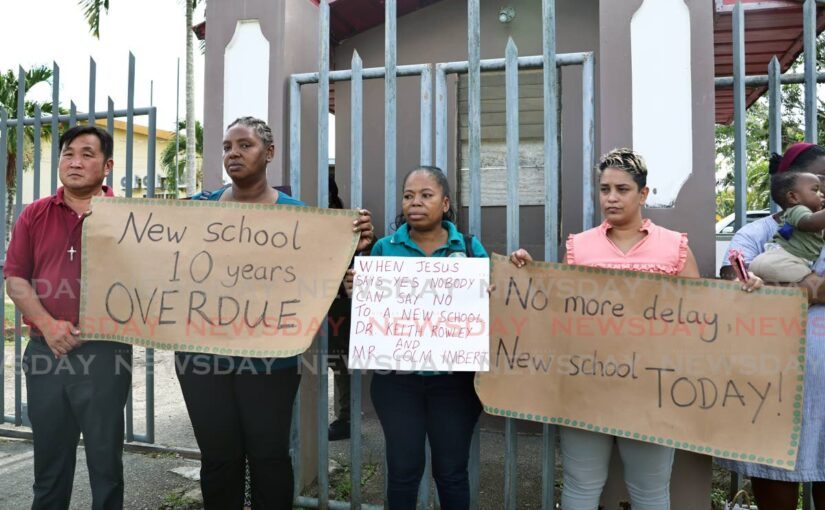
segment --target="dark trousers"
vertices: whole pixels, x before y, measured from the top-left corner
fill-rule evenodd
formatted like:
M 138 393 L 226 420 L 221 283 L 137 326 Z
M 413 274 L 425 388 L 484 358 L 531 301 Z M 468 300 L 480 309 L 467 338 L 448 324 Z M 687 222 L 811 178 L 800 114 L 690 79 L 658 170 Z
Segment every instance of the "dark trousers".
M 389 510 L 415 510 L 418 488 L 425 466 L 425 437 L 429 439 L 432 455 L 432 470 L 443 510 L 464 510 L 469 508 L 469 479 L 467 470 L 472 433 L 481 411 L 481 405 L 473 386 L 473 373 L 425 376 L 413 374 L 382 374 L 374 373 L 371 385 L 371 397 L 385 435 L 388 470 L 388 496 Z
M 291 509 L 293 498 L 293 476 L 289 447 L 293 403 L 300 381 L 300 375 L 295 367 L 274 370 L 268 374 L 219 373 L 207 370 L 192 361 L 202 355 L 178 353 L 176 357 L 176 370 L 201 455 L 201 485 L 205 509 L 225 510 L 242 509 L 244 504 L 244 483 L 245 465 L 247 458 L 250 466 L 252 497 L 252 507 L 258 509 Z
M 351 300 L 344 298 L 336 298 L 330 309 L 328 319 L 328 329 L 329 339 L 328 343 L 329 361 L 329 367 L 333 370 L 334 380 L 335 413 L 336 419 L 349 422 L 350 418 L 350 375 L 347 364 L 350 336 L 350 312 Z
M 92 341 L 84 343 L 64 357 L 56 359 L 41 337 L 32 337 L 26 348 L 22 362 L 27 384 L 28 416 L 31 422 L 34 441 L 34 494 L 32 510 L 68 509 L 70 504 L 76 461 L 76 450 L 82 432 L 92 495 L 92 510 L 123 509 L 124 483 L 122 461 L 122 448 L 124 437 L 124 409 L 131 383 L 132 348 L 128 345 L 110 342 Z

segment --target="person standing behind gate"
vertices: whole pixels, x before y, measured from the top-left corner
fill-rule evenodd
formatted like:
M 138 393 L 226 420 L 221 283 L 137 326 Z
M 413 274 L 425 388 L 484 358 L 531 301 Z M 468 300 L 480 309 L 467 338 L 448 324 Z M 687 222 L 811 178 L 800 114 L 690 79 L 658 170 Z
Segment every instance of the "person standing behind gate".
M 814 271 L 797 284 L 808 291 L 810 305 L 807 322 L 804 383 L 801 430 L 799 434 L 798 455 L 793 471 L 763 465 L 722 459 L 715 459 L 720 466 L 750 477 L 755 499 L 760 508 L 775 510 L 793 510 L 797 508 L 800 482 L 813 482 L 813 497 L 816 508 L 825 508 L 825 404 L 825 373 L 820 366 L 825 355 L 825 341 L 821 324 L 825 317 L 825 287 L 822 275 L 825 270 L 825 250 L 820 253 L 813 267 Z M 787 147 L 784 155 L 772 154 L 769 170 L 772 175 L 788 173 L 810 173 L 818 176 L 821 182 L 825 182 L 825 147 L 808 143 L 794 143 Z M 729 249 L 736 248 L 743 252 L 746 264 L 765 251 L 765 245 L 770 242 L 780 227 L 778 214 L 752 222 L 740 229 L 732 238 Z M 735 279 L 731 266 L 722 266 L 720 273 L 723 279 Z
M 91 126 L 77 126 L 66 131 L 60 138 L 59 178 L 63 186 L 53 195 L 36 201 L 25 208 L 14 227 L 4 268 L 7 292 L 32 330 L 22 362 L 26 376 L 28 411 L 34 439 L 34 495 L 32 509 L 68 509 L 70 504 L 79 438 L 82 432 L 92 494 L 92 510 L 123 509 L 124 483 L 122 461 L 122 447 L 124 436 L 124 408 L 131 383 L 132 348 L 128 345 L 103 341 L 81 342 L 78 337 L 82 224 L 88 212 L 92 196 L 112 196 L 112 190 L 102 183 L 113 167 L 113 140 L 105 130 Z
M 289 443 L 293 404 L 301 376 L 298 370 L 298 357 L 275 359 L 246 358 L 182 352 L 176 354 L 176 371 L 201 455 L 201 485 L 205 510 L 230 510 L 243 508 L 245 463 L 247 458 L 250 466 L 252 507 L 257 510 L 289 510 L 293 504 L 293 474 L 289 450 Z M 266 179 L 266 166 L 273 158 L 275 148 L 271 129 L 264 121 L 251 117 L 241 117 L 228 126 L 223 138 L 223 163 L 233 184 L 218 190 L 195 195 L 192 199 L 280 205 L 305 205 L 294 198 L 271 187 Z M 357 251 L 363 250 L 372 240 L 373 228 L 369 211 L 362 210 L 352 229 L 361 233 Z
M 432 470 L 442 508 L 446 510 L 465 510 L 469 508 L 468 458 L 472 434 L 482 408 L 474 389 L 472 372 L 444 373 L 419 373 L 407 374 L 374 372 L 371 385 L 371 397 L 385 436 L 388 473 L 387 489 L 389 510 L 414 510 L 416 506 L 418 488 L 425 466 L 425 438 L 429 438 L 432 454 Z M 422 166 L 411 171 L 403 180 L 402 213 L 395 222 L 400 225 L 395 234 L 380 239 L 372 249 L 371 256 L 440 257 L 460 256 L 488 257 L 478 239 L 464 237 L 455 226 L 448 181 L 442 171 L 436 167 Z
M 333 370 L 334 378 L 335 418 L 328 428 L 328 441 L 350 439 L 350 374 L 348 370 L 346 359 L 349 349 L 351 312 L 352 301 L 348 294 L 343 281 L 328 313 L 328 328 L 329 340 L 328 344 L 329 366 Z M 339 193 L 338 187 L 333 175 L 329 176 L 329 205 L 331 209 L 344 209 L 344 205 Z
M 566 264 L 647 272 L 698 279 L 699 271 L 685 234 L 665 229 L 642 217 L 642 209 L 649 191 L 646 185 L 647 168 L 642 156 L 628 149 L 616 149 L 602 156 L 598 168 L 600 173 L 599 198 L 604 222 L 599 226 L 568 238 L 566 246 Z M 596 510 L 607 476 L 614 440 L 617 444 L 623 462 L 625 478 L 633 510 L 665 510 L 670 508 L 670 479 L 674 450 L 664 446 L 563 426 L 560 433 L 563 467 L 562 508 L 574 510 Z M 524 249 L 511 253 L 511 261 L 520 267 L 533 259 Z M 749 291 L 761 287 L 762 281 L 752 275 L 743 288 Z

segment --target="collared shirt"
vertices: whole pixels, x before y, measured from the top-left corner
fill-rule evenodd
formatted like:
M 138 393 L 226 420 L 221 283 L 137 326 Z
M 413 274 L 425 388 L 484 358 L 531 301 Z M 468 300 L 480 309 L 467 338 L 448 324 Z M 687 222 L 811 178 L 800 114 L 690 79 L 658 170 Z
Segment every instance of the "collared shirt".
M 18 277 L 30 282 L 43 307 L 55 320 L 64 320 L 76 325 L 79 320 L 79 302 L 80 292 L 82 224 L 86 215 L 79 215 L 64 202 L 64 188 L 60 187 L 54 195 L 33 202 L 23 210 L 13 229 L 3 269 L 4 278 Z M 41 334 L 33 326 L 30 318 L 24 317 L 24 322 L 32 327 L 33 334 Z M 110 188 L 103 186 L 104 196 L 114 196 Z
M 571 234 L 567 241 L 566 260 L 570 264 L 607 268 L 659 273 L 671 275 L 678 275 L 684 268 L 687 259 L 688 243 L 686 234 L 672 231 L 656 225 L 646 218 L 639 230 L 648 234 L 626 252 L 622 252 L 608 237 L 608 231 L 613 227 L 606 221 L 599 226 L 578 234 Z
M 427 257 L 427 256 L 410 236 L 408 226 L 405 222 L 393 235 L 384 237 L 378 240 L 371 251 L 371 256 Z M 465 257 L 467 252 L 463 235 L 451 221 L 442 221 L 441 225 L 448 233 L 447 243 L 435 250 L 430 257 Z M 471 251 L 474 258 L 487 258 L 488 254 L 478 239 L 471 236 L 472 249 Z M 429 376 L 444 374 L 444 372 L 432 371 L 417 371 L 416 375 Z
M 379 239 L 371 251 L 372 256 L 426 257 L 426 255 L 410 236 L 408 226 L 405 222 L 393 235 Z M 431 257 L 448 257 L 466 253 L 464 237 L 451 221 L 442 221 L 442 226 L 448 233 L 448 238 L 446 244 L 438 248 L 432 253 Z M 476 237 L 472 237 L 472 253 L 475 258 L 486 258 L 488 255 L 481 243 Z

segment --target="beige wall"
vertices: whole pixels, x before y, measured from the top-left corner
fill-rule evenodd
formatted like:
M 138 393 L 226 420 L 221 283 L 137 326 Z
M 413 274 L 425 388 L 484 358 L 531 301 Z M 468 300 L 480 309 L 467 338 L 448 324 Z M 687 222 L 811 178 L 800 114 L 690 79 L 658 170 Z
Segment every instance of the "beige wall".
M 696 257 L 702 276 L 715 277 L 715 251 L 714 242 L 715 205 L 714 78 L 713 28 L 714 4 L 705 0 L 686 0 L 691 20 L 691 37 L 693 112 L 693 172 L 681 190 L 672 209 L 647 209 L 644 213 L 655 222 L 668 228 L 688 233 L 691 248 Z M 642 0 L 600 2 L 601 29 L 602 34 L 600 75 L 601 91 L 601 127 L 599 137 L 603 148 L 632 147 L 632 114 L 630 33 L 629 26 L 631 17 L 642 4 Z M 668 171 L 664 168 L 650 171 Z
M 213 189 L 222 183 L 222 137 L 226 124 L 235 119 L 223 119 L 224 97 L 224 56 L 226 47 L 235 31 L 237 20 L 258 19 L 263 33 L 270 45 L 270 61 L 259 64 L 269 66 L 269 124 L 273 132 L 276 149 L 275 157 L 268 168 L 268 178 L 272 185 L 288 184 L 289 146 L 288 132 L 289 118 L 289 76 L 295 73 L 314 72 L 318 70 L 318 7 L 306 0 L 209 0 L 206 9 L 208 32 L 206 43 L 204 121 L 204 189 Z M 306 186 L 315 184 L 316 141 L 317 135 L 315 86 L 305 86 L 302 98 L 302 142 L 301 157 L 303 172 L 308 178 Z M 304 198 L 315 200 L 314 188 L 305 188 Z
M 113 136 L 114 142 L 113 157 L 114 161 L 113 176 L 113 190 L 116 195 L 125 196 L 125 190 L 121 185 L 121 179 L 125 177 L 126 147 L 126 131 L 121 129 L 115 129 Z M 133 176 L 139 176 L 143 177 L 147 174 L 148 160 L 148 138 L 145 132 L 136 126 L 133 141 Z M 40 198 L 51 194 L 51 141 L 44 140 L 41 144 L 40 189 Z M 163 170 L 160 165 L 160 155 L 171 137 L 171 133 L 159 131 L 156 140 L 155 169 L 157 175 L 163 174 Z M 27 204 L 33 201 L 34 195 L 33 185 L 34 181 L 34 173 L 31 169 L 24 172 L 23 185 L 23 202 Z M 133 189 L 133 196 L 144 196 L 145 189 Z M 60 186 L 59 180 L 55 185 Z

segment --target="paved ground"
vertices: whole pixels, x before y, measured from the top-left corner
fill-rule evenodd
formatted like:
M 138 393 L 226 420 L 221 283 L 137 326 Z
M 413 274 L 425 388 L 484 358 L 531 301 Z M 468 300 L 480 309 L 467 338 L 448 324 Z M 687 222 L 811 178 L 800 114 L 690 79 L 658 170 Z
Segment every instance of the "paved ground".
M 198 483 L 191 478 L 197 471 L 199 462 L 167 454 L 147 454 L 127 452 L 125 456 L 126 509 L 200 509 Z M 155 428 L 157 444 L 194 449 L 196 445 L 176 378 L 171 354 L 158 351 L 155 355 Z M 32 462 L 31 444 L 27 441 L 0 439 L 0 510 L 26 508 L 31 504 Z M 503 489 L 503 438 L 499 431 L 482 430 L 481 509 L 501 509 Z M 377 419 L 371 415 L 365 415 L 363 423 L 364 480 L 362 492 L 367 503 L 381 504 L 383 479 L 383 439 Z M 541 471 L 537 468 L 541 455 L 541 438 L 531 434 L 519 436 L 519 509 L 540 508 Z M 349 493 L 349 440 L 330 444 L 330 457 L 334 460 L 330 491 L 332 498 L 346 499 Z M 145 363 L 142 349 L 135 349 L 134 396 L 135 433 L 143 433 L 145 429 Z M 72 510 L 90 508 L 90 494 L 83 450 L 80 446 L 79 451 Z M 7 415 L 14 413 L 14 347 L 6 344 L 5 411 Z M 310 487 L 304 494 L 311 495 L 316 491 Z M 21 430 L 13 427 L 6 424 L 6 429 Z

